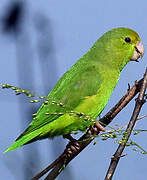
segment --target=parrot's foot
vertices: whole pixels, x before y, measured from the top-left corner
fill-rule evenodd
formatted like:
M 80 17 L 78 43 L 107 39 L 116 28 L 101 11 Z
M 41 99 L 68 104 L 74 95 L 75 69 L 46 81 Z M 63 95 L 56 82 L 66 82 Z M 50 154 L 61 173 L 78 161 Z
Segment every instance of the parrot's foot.
M 105 132 L 105 129 L 97 120 L 94 124 L 88 131 L 89 134 L 96 134 L 100 131 Z
M 77 152 L 80 148 L 80 145 L 77 140 L 73 138 L 70 134 L 66 135 L 63 135 L 63 138 L 65 138 L 69 140 L 70 141 L 67 146 L 67 152 L 68 156 L 72 156 L 70 155 L 73 154 Z
M 94 125 L 99 131 L 105 132 L 105 129 L 97 120 Z

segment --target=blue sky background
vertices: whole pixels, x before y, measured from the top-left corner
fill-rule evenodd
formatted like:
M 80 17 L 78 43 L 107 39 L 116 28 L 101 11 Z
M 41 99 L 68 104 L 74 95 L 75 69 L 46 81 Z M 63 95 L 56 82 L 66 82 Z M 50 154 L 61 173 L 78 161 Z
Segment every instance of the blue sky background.
M 139 33 L 146 49 L 147 41 L 147 2 L 144 0 L 125 0 L 121 1 L 115 0 L 104 1 L 91 0 L 76 0 L 72 1 L 66 0 L 38 0 L 26 1 L 22 38 L 15 38 L 0 30 L 0 83 L 8 83 L 15 86 L 32 90 L 43 95 L 47 95 L 51 88 L 55 85 L 57 81 L 67 69 L 73 65 L 93 44 L 104 32 L 116 27 L 128 27 L 133 29 Z M 31 113 L 37 111 L 38 105 L 30 104 L 29 99 L 24 96 L 15 96 L 12 91 L 0 89 L 0 110 L 1 114 L 0 143 L 0 165 L 1 179 L 17 180 L 24 179 L 28 179 L 44 168 L 56 158 L 63 151 L 67 142 L 60 137 L 53 140 L 43 140 L 20 148 L 14 151 L 4 154 L 1 153 L 12 144 L 16 138 L 29 124 L 27 120 L 31 119 Z M 92 143 L 71 162 L 66 171 L 59 176 L 58 180 L 69 179 L 75 180 L 104 179 L 110 160 L 118 145 L 113 143 L 111 140 L 101 141 L 98 137 L 95 147 Z M 128 155 L 121 159 L 117 168 L 113 179 L 116 180 L 132 179 L 137 180 L 145 179 L 147 175 L 146 167 L 147 159 L 147 155 L 141 155 L 140 153 L 132 151 L 132 146 L 124 150 Z M 125 67 L 121 74 L 120 80 L 111 97 L 108 104 L 103 113 L 104 114 L 112 107 L 127 90 L 127 83 L 133 85 L 134 81 L 138 80 L 142 77 L 146 67 L 146 53 L 139 63 L 131 62 Z M 130 118 L 134 105 L 135 101 L 133 100 L 115 119 L 112 124 L 126 125 Z M 142 133 L 132 138 L 139 144 L 147 150 L 146 133 Z M 1 17 L 6 13 L 8 4 L 12 4 L 13 0 L 1 0 L 0 7 Z M 136 128 L 147 129 L 146 117 L 137 124 Z M 141 111 L 140 116 L 146 114 L 147 105 L 145 104 Z M 41 48 L 44 43 L 45 47 Z

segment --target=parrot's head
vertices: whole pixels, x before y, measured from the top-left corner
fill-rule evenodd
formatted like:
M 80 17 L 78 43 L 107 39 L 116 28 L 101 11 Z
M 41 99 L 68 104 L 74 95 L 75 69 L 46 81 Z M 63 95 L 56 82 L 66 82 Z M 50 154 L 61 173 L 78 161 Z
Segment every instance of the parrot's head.
M 140 38 L 138 34 L 134 30 L 127 28 L 119 27 L 121 28 L 116 28 L 111 30 L 107 32 L 96 42 L 95 47 L 99 48 L 101 52 L 104 52 L 100 55 L 105 54 L 103 55 L 108 57 L 104 61 L 108 64 L 114 67 L 119 67 L 120 71 L 129 61 L 134 61 L 138 62 L 138 59 L 144 55 L 144 47 Z

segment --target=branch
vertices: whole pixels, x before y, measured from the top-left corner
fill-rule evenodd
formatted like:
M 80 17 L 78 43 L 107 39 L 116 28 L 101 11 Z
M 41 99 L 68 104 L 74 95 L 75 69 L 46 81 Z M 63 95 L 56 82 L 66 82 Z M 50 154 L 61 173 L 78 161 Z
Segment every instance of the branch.
M 140 92 L 137 99 L 136 98 L 136 102 L 134 110 L 131 118 L 126 130 L 122 139 L 122 143 L 118 146 L 118 148 L 115 153 L 111 159 L 110 165 L 106 175 L 105 180 L 111 180 L 112 178 L 118 163 L 120 159 L 121 156 L 122 158 L 122 154 L 128 140 L 130 136 L 134 126 L 135 126 L 136 121 L 142 106 L 145 102 L 145 101 L 144 97 L 147 86 L 147 69 L 146 72 L 144 76 L 143 82 L 141 87 Z
M 62 154 L 50 165 L 41 172 L 35 176 L 32 180 L 37 180 L 53 168 L 54 168 L 49 174 L 46 178 L 46 180 L 52 180 L 56 178 L 67 165 L 70 161 L 76 157 L 87 145 L 91 143 L 91 142 L 99 133 L 99 131 L 90 133 L 92 131 L 92 127 L 90 127 L 86 133 L 81 137 L 77 140 L 78 144 L 80 145 L 78 150 L 75 152 L 69 155 L 68 150 L 71 146 L 71 145 L 69 142 L 68 144 L 66 147 L 66 148 Z M 134 86 L 129 90 L 128 91 L 120 100 L 105 116 L 99 120 L 102 125 L 105 126 L 106 126 L 111 123 L 111 122 L 118 113 L 131 101 L 140 90 L 143 80 L 144 79 L 142 79 L 137 82 L 135 82 Z

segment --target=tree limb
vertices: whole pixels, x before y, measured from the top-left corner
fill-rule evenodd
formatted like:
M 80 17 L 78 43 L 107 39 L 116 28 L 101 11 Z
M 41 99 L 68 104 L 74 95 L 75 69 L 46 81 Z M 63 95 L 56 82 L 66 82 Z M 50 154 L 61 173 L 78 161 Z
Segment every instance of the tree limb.
M 53 169 L 46 178 L 46 180 L 54 180 L 61 172 L 67 165 L 70 161 L 76 157 L 87 145 L 91 143 L 91 142 L 99 133 L 99 131 L 96 132 L 95 130 L 93 133 L 92 128 L 94 127 L 90 127 L 84 135 L 77 140 L 77 141 L 79 144 L 80 145 L 78 150 L 75 152 L 69 155 L 68 151 L 68 147 L 69 149 L 71 145 L 69 142 L 65 149 L 63 153 L 50 165 L 41 172 L 35 176 L 32 180 L 37 180 L 53 168 Z M 111 122 L 118 113 L 131 101 L 140 90 L 140 89 L 142 85 L 143 79 L 142 79 L 137 82 L 135 82 L 134 86 L 129 90 L 128 91 L 113 108 L 102 118 L 98 121 L 104 126 L 106 126 L 111 123 Z
M 136 121 L 142 106 L 145 102 L 144 97 L 147 86 L 147 71 L 146 69 L 146 73 L 145 73 L 143 82 L 141 87 L 140 92 L 137 99 L 136 98 L 136 102 L 134 110 L 132 116 L 125 132 L 122 139 L 122 142 L 118 147 L 115 153 L 111 159 L 110 165 L 106 174 L 105 180 L 111 180 L 112 178 L 118 163 L 120 159 L 121 156 L 122 158 L 122 154 L 128 140 L 130 136 L 134 126 L 135 126 Z

